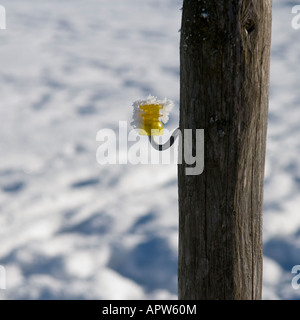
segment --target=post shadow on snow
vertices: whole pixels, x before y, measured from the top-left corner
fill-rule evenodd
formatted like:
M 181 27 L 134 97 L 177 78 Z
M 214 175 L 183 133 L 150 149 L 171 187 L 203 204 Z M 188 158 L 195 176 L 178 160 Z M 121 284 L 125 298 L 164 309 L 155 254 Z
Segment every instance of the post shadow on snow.
M 153 235 L 153 236 L 129 250 L 120 244 L 113 247 L 111 259 L 108 266 L 123 276 L 131 279 L 135 282 L 144 287 L 147 293 L 155 290 L 164 289 L 176 294 L 177 294 L 177 256 L 171 249 L 167 242 L 164 238 Z

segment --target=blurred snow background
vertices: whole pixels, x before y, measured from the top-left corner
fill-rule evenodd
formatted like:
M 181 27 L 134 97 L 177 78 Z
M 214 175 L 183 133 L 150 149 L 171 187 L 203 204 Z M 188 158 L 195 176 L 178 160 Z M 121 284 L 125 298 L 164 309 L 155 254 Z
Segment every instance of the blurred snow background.
M 177 195 L 177 171 L 175 165 L 99 165 L 95 157 L 99 142 L 95 141 L 98 130 L 105 128 L 118 129 L 118 120 L 131 121 L 132 101 L 145 97 L 150 93 L 160 98 L 168 97 L 174 101 L 176 106 L 171 114 L 168 129 L 176 128 L 178 121 L 179 82 L 179 44 L 182 0 L 68 0 L 27 0 L 1 0 L 7 11 L 7 30 L 0 31 L 0 121 L 0 265 L 5 266 L 7 275 L 6 290 L 0 290 L 0 299 L 177 299 L 177 240 L 178 218 Z M 291 10 L 296 1 L 274 1 L 270 108 L 265 187 L 264 224 L 264 299 L 299 299 L 300 292 L 291 287 L 291 268 L 300 262 L 300 126 L 299 89 L 300 31 L 291 28 Z

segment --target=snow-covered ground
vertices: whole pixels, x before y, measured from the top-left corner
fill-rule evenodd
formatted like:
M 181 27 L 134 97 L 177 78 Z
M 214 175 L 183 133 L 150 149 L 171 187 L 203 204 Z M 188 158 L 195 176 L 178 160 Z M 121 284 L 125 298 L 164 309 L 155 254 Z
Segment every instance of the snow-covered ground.
M 7 30 L 0 30 L 0 120 L 0 264 L 6 268 L 6 290 L 0 290 L 0 299 L 177 299 L 177 234 L 178 230 L 177 175 L 176 165 L 99 165 L 96 160 L 96 152 L 99 144 L 96 140 L 97 131 L 105 128 L 118 129 L 119 120 L 131 122 L 132 102 L 151 94 L 161 98 L 167 97 L 176 102 L 167 127 L 173 130 L 178 122 L 179 80 L 179 32 L 182 0 L 43 0 L 2 0 L 0 4 L 6 6 Z M 291 28 L 292 8 L 298 2 L 281 0 L 274 1 L 270 109 L 265 186 L 264 227 L 264 280 L 263 295 L 265 299 L 299 299 L 300 290 L 293 290 L 291 268 L 300 263 L 300 126 L 299 89 L 300 31 Z

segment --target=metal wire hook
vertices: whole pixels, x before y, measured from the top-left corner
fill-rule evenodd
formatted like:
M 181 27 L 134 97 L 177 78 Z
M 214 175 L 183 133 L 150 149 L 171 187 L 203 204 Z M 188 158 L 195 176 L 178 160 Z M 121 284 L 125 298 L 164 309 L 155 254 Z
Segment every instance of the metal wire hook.
M 174 143 L 180 132 L 180 129 L 178 128 L 174 130 L 168 141 L 163 144 L 158 144 L 151 135 L 148 136 L 150 144 L 152 145 L 152 147 L 158 151 L 162 151 L 166 150 L 171 147 Z

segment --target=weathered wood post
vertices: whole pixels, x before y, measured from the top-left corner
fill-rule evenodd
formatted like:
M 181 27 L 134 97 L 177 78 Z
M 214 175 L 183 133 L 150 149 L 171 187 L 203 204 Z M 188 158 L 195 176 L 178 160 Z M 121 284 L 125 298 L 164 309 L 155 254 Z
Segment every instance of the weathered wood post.
M 261 299 L 262 279 L 262 213 L 264 166 L 268 109 L 272 0 L 183 0 L 183 7 L 180 50 L 181 77 L 180 108 L 180 129 L 205 129 L 205 153 L 204 172 L 200 175 L 186 175 L 186 164 L 178 165 L 179 202 L 179 299 Z

